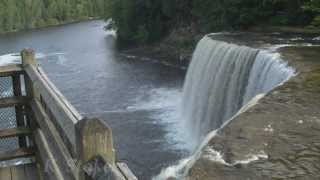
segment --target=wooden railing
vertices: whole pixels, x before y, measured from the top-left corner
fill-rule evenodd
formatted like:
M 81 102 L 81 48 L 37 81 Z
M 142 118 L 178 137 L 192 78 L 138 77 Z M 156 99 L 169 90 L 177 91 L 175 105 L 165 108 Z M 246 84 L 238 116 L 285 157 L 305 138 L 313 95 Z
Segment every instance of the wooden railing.
M 0 133 L 0 137 L 4 137 L 19 136 L 20 154 L 18 157 L 29 155 L 35 155 L 41 177 L 44 179 L 61 180 L 80 180 L 97 179 L 103 177 L 108 177 L 109 179 L 130 180 L 138 179 L 132 173 L 125 163 L 117 163 L 112 138 L 112 132 L 105 122 L 95 118 L 84 118 L 78 112 L 66 99 L 49 79 L 44 72 L 36 60 L 33 50 L 27 48 L 21 52 L 22 60 L 22 64 L 0 67 L 0 76 L 9 76 L 13 77 L 14 97 L 10 98 L 5 98 L 0 100 L 0 107 L 15 106 L 16 112 L 17 128 L 5 130 Z M 21 88 L 23 85 L 26 92 L 24 97 Z M 12 159 L 16 157 L 4 158 L 0 160 Z M 30 139 L 25 137 L 31 134 Z
M 29 120 L 26 116 L 25 110 L 30 100 L 27 96 L 23 96 L 22 92 L 21 81 L 21 77 L 23 73 L 22 65 L 9 65 L 0 67 L 0 78 L 10 78 L 12 83 L 6 86 L 12 86 L 12 96 L 7 97 L 5 96 L 0 98 L 0 109 L 14 108 L 15 113 L 15 117 L 3 117 L 1 121 L 11 121 L 15 118 L 16 122 L 16 127 L 6 129 L 2 128 L 0 131 L 0 139 L 4 140 L 10 138 L 18 137 L 18 141 L 19 149 L 13 149 L 0 153 L 0 161 L 12 160 L 12 159 L 24 157 L 30 157 L 34 155 L 34 150 L 31 146 L 30 141 L 30 137 L 32 132 L 28 125 L 29 125 Z M 6 88 L 11 89 L 11 87 Z M 8 147 L 9 149 L 13 147 Z

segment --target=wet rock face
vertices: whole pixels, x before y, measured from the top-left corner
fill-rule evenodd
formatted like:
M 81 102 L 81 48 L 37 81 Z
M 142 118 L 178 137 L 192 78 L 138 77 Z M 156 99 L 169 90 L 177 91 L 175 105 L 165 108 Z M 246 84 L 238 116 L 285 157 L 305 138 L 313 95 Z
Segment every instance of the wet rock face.
M 280 179 L 292 179 L 311 180 L 320 179 L 320 47 L 311 47 L 305 48 L 292 47 L 282 49 L 281 53 L 291 66 L 295 67 L 299 73 L 293 78 L 283 85 L 275 89 L 267 95 L 256 105 L 237 117 L 214 137 L 205 148 L 202 153 L 201 157 L 191 169 L 189 175 L 189 180 L 235 180 Z M 222 157 L 216 156 L 218 151 Z

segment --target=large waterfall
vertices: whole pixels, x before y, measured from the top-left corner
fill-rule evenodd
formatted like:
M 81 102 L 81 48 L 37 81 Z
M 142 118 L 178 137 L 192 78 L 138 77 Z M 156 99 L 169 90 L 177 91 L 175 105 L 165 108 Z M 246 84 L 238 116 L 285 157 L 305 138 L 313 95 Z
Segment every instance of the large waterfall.
M 193 59 L 189 67 L 185 83 L 182 108 L 182 119 L 184 127 L 190 136 L 189 138 L 194 148 L 200 144 L 200 143 L 209 132 L 220 127 L 223 123 L 234 115 L 246 104 L 254 97 L 259 94 L 266 93 L 276 86 L 286 80 L 294 74 L 294 70 L 290 68 L 277 56 L 266 52 L 243 46 L 236 45 L 214 40 L 206 35 L 199 43 L 193 55 Z
M 184 87 L 182 109 L 182 122 L 185 128 L 189 135 L 188 140 L 196 149 L 192 156 L 182 160 L 176 165 L 166 168 L 157 176 L 152 179 L 157 180 L 162 180 L 171 177 L 175 179 L 183 179 L 190 169 L 200 156 L 203 149 L 212 138 L 216 135 L 217 131 L 225 126 L 235 117 L 248 109 L 255 104 L 267 93 L 274 88 L 287 80 L 295 74 L 294 69 L 290 68 L 281 58 L 279 54 L 247 47 L 214 40 L 206 35 L 198 44 L 193 56 L 193 58 L 188 70 Z

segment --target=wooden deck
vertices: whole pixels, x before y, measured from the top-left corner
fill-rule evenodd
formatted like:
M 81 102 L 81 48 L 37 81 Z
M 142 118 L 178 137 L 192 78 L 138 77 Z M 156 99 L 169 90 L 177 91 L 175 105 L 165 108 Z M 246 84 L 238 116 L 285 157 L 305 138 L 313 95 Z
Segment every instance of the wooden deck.
M 0 162 L 21 158 L 29 157 L 33 157 L 35 163 L 9 167 L 0 168 L 0 180 L 37 180 L 41 179 L 52 180 L 98 180 L 102 177 L 111 177 L 112 180 L 138 180 L 125 163 L 117 162 L 115 151 L 113 145 L 112 131 L 107 124 L 101 120 L 96 118 L 84 118 L 78 112 L 67 100 L 48 78 L 36 60 L 34 50 L 26 49 L 21 52 L 22 64 L 18 64 L 5 66 L 0 66 L 0 77 L 10 77 L 13 91 L 10 97 L 0 96 L 0 109 L 4 109 L 9 107 L 15 109 L 15 116 L 6 119 L 15 119 L 16 127 L 9 128 L 0 130 L 0 140 L 10 138 L 16 138 L 18 146 L 15 150 L 8 148 L 8 151 L 0 152 Z M 0 87 L 0 91 L 5 91 L 6 89 Z
M 25 164 L 27 165 L 23 165 L 11 167 L 0 168 L 0 179 L 3 180 L 39 180 L 37 168 L 36 168 L 35 164 Z

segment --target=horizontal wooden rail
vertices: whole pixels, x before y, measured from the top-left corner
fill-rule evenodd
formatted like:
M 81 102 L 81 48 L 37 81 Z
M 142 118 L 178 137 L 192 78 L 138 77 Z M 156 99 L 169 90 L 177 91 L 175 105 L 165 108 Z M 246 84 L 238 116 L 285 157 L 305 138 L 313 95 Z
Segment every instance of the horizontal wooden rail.
M 67 145 L 69 150 L 72 152 L 72 155 L 75 155 L 75 124 L 83 118 L 74 109 L 67 101 L 61 94 L 44 75 L 41 70 L 39 72 L 37 67 L 30 65 L 25 67 L 26 73 L 32 82 L 33 88 L 34 97 L 41 105 L 46 113 L 50 118 L 50 119 L 54 124 Z
M 23 70 L 22 65 L 18 64 L 14 64 L 12 65 L 0 66 L 0 77 L 5 77 L 14 75 L 18 74 L 22 74 Z
M 34 150 L 31 148 L 19 148 L 21 149 L 11 150 L 13 151 L 8 151 L 0 153 L 0 161 L 5 161 L 14 159 L 18 158 L 29 157 L 34 155 Z
M 117 166 L 121 172 L 125 177 L 127 180 L 138 180 L 138 179 L 129 168 L 126 163 L 117 163 Z
M 33 100 L 30 105 L 35 118 L 41 130 L 41 137 L 37 138 L 35 142 L 38 147 L 42 147 L 39 152 L 41 156 L 46 157 L 48 153 L 46 149 L 50 149 L 50 153 L 54 154 L 54 158 L 58 161 L 56 162 L 63 171 L 67 171 L 69 173 L 66 173 L 68 177 L 74 177 L 71 179 L 75 179 L 77 177 L 76 166 L 71 153 L 67 147 L 66 141 L 61 136 L 55 125 L 46 113 L 40 103 L 39 101 Z M 43 160 L 46 161 L 46 159 Z
M 14 137 L 23 136 L 31 135 L 31 130 L 30 128 L 22 127 L 18 127 L 16 128 L 6 129 L 0 130 L 0 137 L 1 139 L 6 138 Z
M 0 108 L 3 108 L 15 106 L 23 105 L 29 102 L 30 98 L 21 96 L 22 97 L 10 97 L 0 98 Z
M 35 141 L 37 146 L 37 152 L 39 156 L 42 159 L 37 159 L 42 161 L 43 166 L 44 166 L 42 170 L 45 171 L 44 173 L 48 174 L 49 179 L 52 180 L 75 180 L 77 175 L 72 172 L 69 167 L 64 164 L 59 157 L 57 157 L 58 153 L 56 151 L 54 147 L 53 149 L 52 143 L 47 138 L 43 131 L 39 129 L 37 129 L 34 134 Z M 72 159 L 69 159 L 70 163 L 73 163 Z
M 76 123 L 83 118 L 68 101 L 61 93 L 53 84 L 48 78 L 44 72 L 43 71 L 41 67 L 37 67 L 30 65 L 25 67 L 25 70 L 27 74 L 30 78 L 33 83 L 33 84 L 38 91 L 39 95 L 42 95 L 42 99 L 43 98 L 51 103 L 50 106 L 54 106 L 55 111 L 57 111 L 57 115 L 62 116 L 60 115 L 66 116 L 63 118 L 68 118 L 68 120 L 73 122 L 74 124 Z

